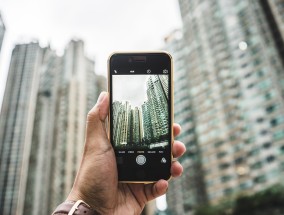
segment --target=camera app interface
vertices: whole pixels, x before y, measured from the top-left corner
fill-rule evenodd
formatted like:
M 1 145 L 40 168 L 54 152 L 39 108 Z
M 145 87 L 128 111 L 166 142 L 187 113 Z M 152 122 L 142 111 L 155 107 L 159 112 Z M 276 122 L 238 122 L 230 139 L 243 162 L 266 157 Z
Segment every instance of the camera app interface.
M 118 164 L 136 165 L 145 166 L 151 161 L 160 165 L 170 162 L 167 156 L 171 142 L 170 131 L 171 133 L 170 122 L 170 95 L 168 70 L 163 71 L 165 74 L 154 73 L 148 70 L 143 74 L 135 74 L 135 71 L 129 71 L 129 74 L 125 73 L 121 74 L 116 70 L 112 76 L 112 120 L 111 124 L 112 134 L 112 143 L 116 152 Z

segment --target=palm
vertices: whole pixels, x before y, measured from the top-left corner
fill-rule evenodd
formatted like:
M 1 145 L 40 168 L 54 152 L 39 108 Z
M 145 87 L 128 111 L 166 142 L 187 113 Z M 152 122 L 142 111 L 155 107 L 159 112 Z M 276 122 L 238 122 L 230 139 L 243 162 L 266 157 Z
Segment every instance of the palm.
M 117 214 L 127 214 L 126 211 L 130 214 L 140 214 L 143 209 L 144 206 L 150 199 L 147 198 L 147 193 L 146 195 L 145 189 L 147 185 L 143 184 L 130 184 L 126 183 L 124 184 L 119 184 L 118 189 L 118 194 L 117 205 L 116 210 Z

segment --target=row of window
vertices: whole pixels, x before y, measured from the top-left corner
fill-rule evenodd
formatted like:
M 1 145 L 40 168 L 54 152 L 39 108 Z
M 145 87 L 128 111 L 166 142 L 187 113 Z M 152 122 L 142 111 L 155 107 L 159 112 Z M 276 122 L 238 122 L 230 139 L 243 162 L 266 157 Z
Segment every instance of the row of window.
M 250 166 L 250 168 L 254 170 L 262 168 L 265 163 L 271 163 L 275 161 L 276 159 L 277 158 L 273 155 L 270 155 L 266 157 L 265 161 L 258 161 Z M 228 162 L 227 162 L 220 164 L 219 167 L 220 170 L 224 170 L 230 167 L 232 165 Z M 239 157 L 234 160 L 234 164 L 237 165 L 241 164 L 241 163 L 245 162 L 245 158 L 243 157 Z M 217 154 L 217 156 L 218 158 L 223 157 L 226 155 L 226 152 L 224 152 Z M 281 152 L 284 153 L 284 147 L 283 145 L 280 149 Z
M 248 189 L 252 187 L 254 185 L 266 182 L 270 178 L 275 178 L 279 173 L 280 172 L 276 169 L 275 169 L 271 171 L 266 175 L 260 175 L 255 177 L 251 180 L 249 180 L 240 184 L 239 185 L 239 186 L 234 188 L 232 187 L 227 188 L 223 190 L 223 193 L 226 195 L 232 194 L 235 191 L 239 191 L 236 189 L 243 190 Z M 220 178 L 223 183 L 227 182 L 234 178 L 232 175 L 227 175 Z M 213 185 L 213 181 L 211 180 L 206 184 L 209 186 Z M 283 162 L 283 166 L 284 168 L 284 164 Z

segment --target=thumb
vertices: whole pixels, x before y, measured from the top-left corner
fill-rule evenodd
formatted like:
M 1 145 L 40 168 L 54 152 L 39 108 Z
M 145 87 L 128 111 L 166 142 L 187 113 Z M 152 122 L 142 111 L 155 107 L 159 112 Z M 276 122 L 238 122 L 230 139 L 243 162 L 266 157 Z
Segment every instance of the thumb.
M 109 96 L 107 92 L 101 92 L 96 104 L 89 112 L 87 118 L 86 139 L 86 143 L 91 145 L 97 148 L 98 147 L 103 147 L 104 144 L 105 146 L 105 140 L 109 139 L 108 138 L 107 136 L 105 122 L 108 115 L 109 110 Z M 104 147 L 108 147 L 110 146 L 106 146 Z
M 96 105 L 89 111 L 88 116 L 88 121 L 96 121 L 94 120 L 99 119 L 104 122 L 108 114 L 109 102 L 108 93 L 106 92 L 101 92 L 98 98 Z

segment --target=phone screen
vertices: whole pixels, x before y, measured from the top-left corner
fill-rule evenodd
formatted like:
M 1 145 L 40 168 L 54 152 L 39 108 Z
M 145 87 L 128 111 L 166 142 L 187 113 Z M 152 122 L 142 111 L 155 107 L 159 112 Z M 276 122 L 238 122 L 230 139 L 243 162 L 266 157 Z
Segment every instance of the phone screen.
M 117 54 L 112 56 L 110 60 L 110 93 L 111 97 L 110 116 L 110 138 L 116 154 L 118 170 L 118 176 L 120 181 L 155 181 L 161 179 L 168 179 L 170 176 L 172 132 L 171 119 L 172 110 L 171 109 L 171 59 L 167 54 L 163 53 L 149 54 L 144 53 L 140 54 Z

